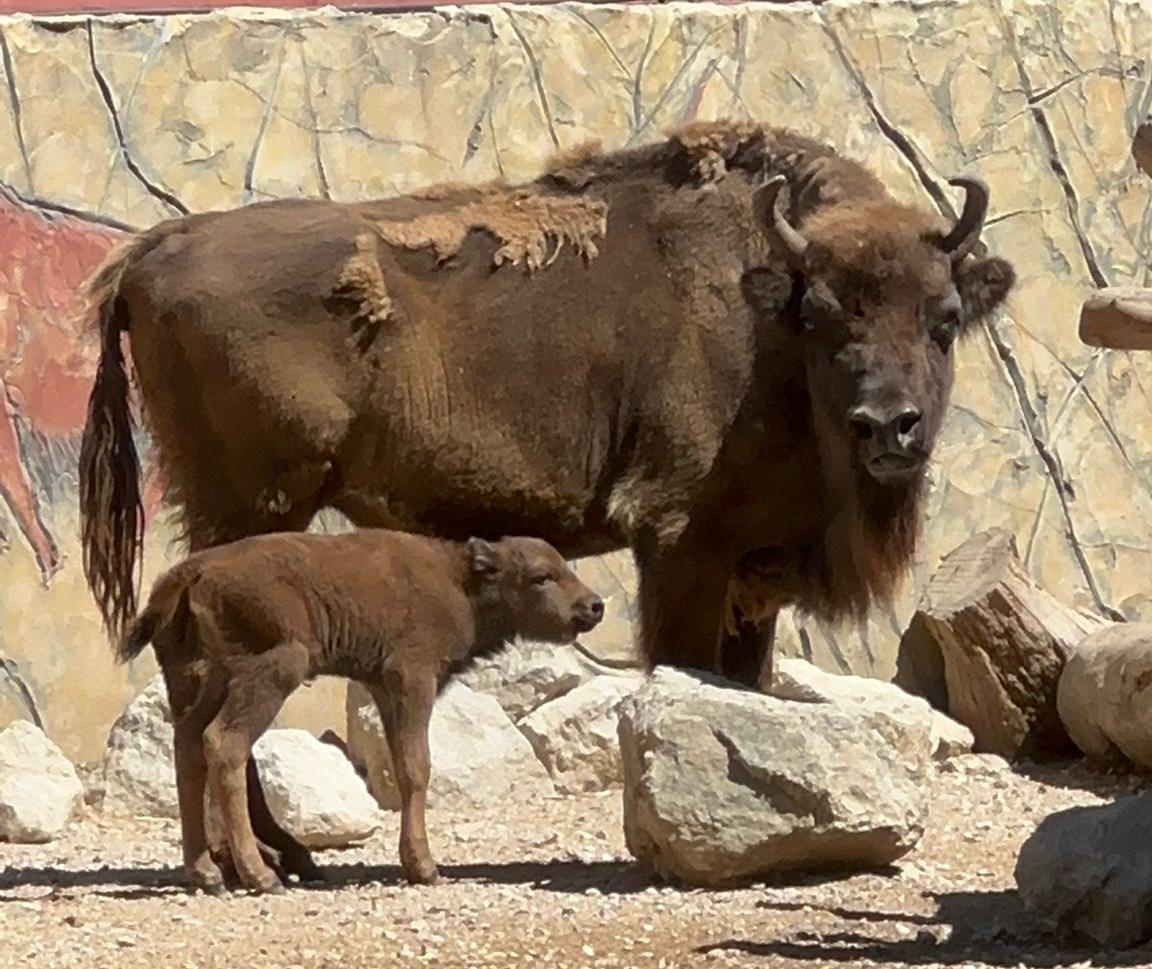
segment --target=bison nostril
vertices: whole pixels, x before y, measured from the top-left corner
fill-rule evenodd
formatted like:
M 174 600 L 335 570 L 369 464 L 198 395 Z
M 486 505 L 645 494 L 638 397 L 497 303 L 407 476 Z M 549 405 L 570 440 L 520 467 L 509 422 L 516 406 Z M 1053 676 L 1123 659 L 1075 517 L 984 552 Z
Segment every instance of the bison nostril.
M 587 608 L 590 615 L 599 620 L 604 614 L 604 602 L 598 597 L 587 602 Z
M 921 420 L 921 415 L 919 411 L 914 408 L 908 408 L 899 415 L 896 424 L 898 432 L 902 435 L 906 435 L 911 434 Z
M 849 415 L 849 425 L 856 438 L 861 441 L 867 441 L 871 439 L 873 435 L 875 427 L 875 420 L 868 414 L 858 408 Z

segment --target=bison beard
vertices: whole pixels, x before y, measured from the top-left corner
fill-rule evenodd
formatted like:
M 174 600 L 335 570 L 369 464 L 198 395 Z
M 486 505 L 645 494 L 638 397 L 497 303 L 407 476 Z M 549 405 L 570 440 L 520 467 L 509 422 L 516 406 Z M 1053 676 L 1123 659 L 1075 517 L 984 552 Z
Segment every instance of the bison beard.
M 93 391 L 80 476 L 87 576 L 111 631 L 117 635 L 135 608 L 136 473 L 114 336 L 128 332 L 146 419 L 193 549 L 261 532 L 304 529 L 319 507 L 334 506 L 356 523 L 446 536 L 538 534 L 571 558 L 631 546 L 638 564 L 641 645 L 647 661 L 718 670 L 753 683 L 769 652 L 777 609 L 790 604 L 824 617 L 859 616 L 895 586 L 914 552 L 925 470 L 946 408 L 953 375 L 953 342 L 1001 305 L 1015 281 L 1007 261 L 974 257 L 988 202 L 983 183 L 966 178 L 964 211 L 954 227 L 893 199 L 873 173 L 822 144 L 762 124 L 695 123 L 655 146 L 611 152 L 582 148 L 526 186 L 442 187 L 412 196 L 359 203 L 279 201 L 169 221 L 142 235 L 106 268 L 97 297 L 107 364 Z

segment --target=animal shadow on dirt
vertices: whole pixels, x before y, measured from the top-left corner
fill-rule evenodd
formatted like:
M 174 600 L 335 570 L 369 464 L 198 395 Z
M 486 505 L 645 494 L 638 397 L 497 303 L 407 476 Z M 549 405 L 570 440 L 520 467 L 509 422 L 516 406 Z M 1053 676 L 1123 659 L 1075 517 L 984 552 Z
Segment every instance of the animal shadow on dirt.
M 1102 967 L 1146 966 L 1152 963 L 1152 946 L 1112 952 L 1090 943 L 1046 933 L 1028 913 L 1015 890 L 981 892 L 963 891 L 935 895 L 936 915 L 812 905 L 845 921 L 863 924 L 836 932 L 796 932 L 786 939 L 761 941 L 735 937 L 702 947 L 697 951 L 725 950 L 768 960 L 784 959 L 824 965 L 839 963 L 868 963 L 878 965 L 962 965 L 977 962 L 994 966 L 1015 967 L 1022 965 L 1039 969 L 1086 962 Z M 893 923 L 920 927 L 910 938 L 895 939 L 882 927 Z M 804 908 L 800 903 L 762 902 L 762 907 L 783 912 Z
M 582 894 L 592 887 L 606 894 L 634 894 L 660 882 L 649 870 L 639 864 L 623 861 L 604 861 L 588 862 L 576 860 L 554 859 L 549 861 L 444 864 L 439 867 L 445 882 L 470 882 L 485 885 L 526 885 L 538 890 L 564 894 Z M 387 884 L 403 881 L 402 869 L 393 865 L 376 866 L 362 864 L 324 865 L 325 882 L 299 886 L 307 890 L 326 890 L 380 883 Z
M 444 883 L 465 882 L 495 885 L 528 885 L 537 890 L 566 894 L 582 894 L 593 887 L 606 894 L 632 894 L 660 883 L 646 868 L 631 862 L 588 862 L 557 859 L 543 862 L 527 862 L 446 864 L 441 866 Z M 0 871 L 0 903 L 30 901 L 25 889 L 41 887 L 49 891 L 40 898 L 75 894 L 86 890 L 105 897 L 128 900 L 186 893 L 188 889 L 179 866 L 168 868 L 138 867 L 105 867 L 89 870 L 74 870 L 50 867 L 26 868 L 11 867 Z M 293 891 L 328 891 L 373 885 L 399 885 L 405 882 L 403 869 L 397 864 L 377 865 L 351 863 L 323 865 L 324 881 L 311 884 L 292 884 Z

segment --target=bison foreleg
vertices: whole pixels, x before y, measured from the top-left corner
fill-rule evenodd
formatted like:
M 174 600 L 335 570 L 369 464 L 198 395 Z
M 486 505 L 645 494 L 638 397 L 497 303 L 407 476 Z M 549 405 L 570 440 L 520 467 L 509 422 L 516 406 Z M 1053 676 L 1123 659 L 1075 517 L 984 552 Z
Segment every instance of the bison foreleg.
M 38 498 L 26 470 L 16 425 L 18 410 L 6 387 L 0 384 L 0 451 L 0 494 L 33 552 L 43 581 L 46 586 L 61 564 L 61 557 L 54 539 L 43 521 Z M 0 534 L 0 547 L 6 544 Z
M 704 542 L 683 537 L 672 546 L 636 547 L 636 558 L 639 578 L 640 643 L 648 666 L 666 665 L 721 674 L 720 638 L 730 570 L 729 565 L 715 558 Z
M 772 612 L 752 620 L 742 617 L 737 619 L 735 632 L 726 634 L 721 645 L 721 665 L 725 676 L 743 685 L 768 691 L 773 683 L 774 659 L 774 647 L 777 612 Z

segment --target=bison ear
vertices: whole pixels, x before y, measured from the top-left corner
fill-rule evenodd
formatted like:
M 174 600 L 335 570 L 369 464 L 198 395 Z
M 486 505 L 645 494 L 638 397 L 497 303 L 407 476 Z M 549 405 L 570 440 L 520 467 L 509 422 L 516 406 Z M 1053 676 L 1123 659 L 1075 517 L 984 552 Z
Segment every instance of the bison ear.
M 978 260 L 967 260 L 955 270 L 955 283 L 963 306 L 962 333 L 966 332 L 989 316 L 1005 301 L 1016 281 L 1016 275 L 1011 263 L 999 258 L 987 258 Z
M 472 572 L 483 576 L 490 576 L 499 571 L 499 560 L 498 553 L 494 545 L 482 539 L 474 537 L 467 540 L 466 549 L 470 568 Z

